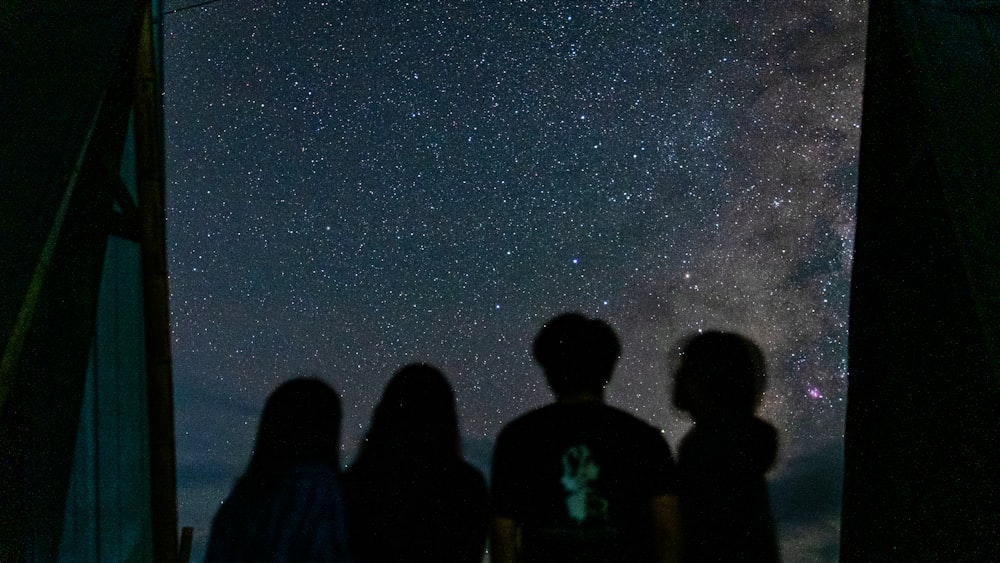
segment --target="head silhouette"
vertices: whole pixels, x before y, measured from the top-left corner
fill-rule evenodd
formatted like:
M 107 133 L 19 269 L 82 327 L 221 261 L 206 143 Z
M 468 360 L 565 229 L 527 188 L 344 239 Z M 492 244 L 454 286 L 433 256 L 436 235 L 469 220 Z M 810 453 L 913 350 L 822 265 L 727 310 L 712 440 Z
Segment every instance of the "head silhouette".
M 325 463 L 336 468 L 339 462 L 339 444 L 342 413 L 340 402 L 336 392 L 322 380 L 314 378 L 294 378 L 282 384 L 269 395 L 260 419 L 253 453 L 247 473 L 271 473 L 305 463 Z
M 579 313 L 565 313 L 547 321 L 534 340 L 533 353 L 535 359 L 543 369 L 548 384 L 557 397 L 581 392 L 600 393 L 610 380 L 616 363 L 621 353 L 621 346 L 613 329 L 603 321 L 589 318 Z
M 371 425 L 361 449 L 359 460 L 407 459 L 411 464 L 414 460 L 459 456 L 459 435 L 455 397 L 451 386 L 440 370 L 427 364 L 408 364 L 397 371 L 387 385 L 373 415 Z
M 718 331 L 710 331 L 689 336 L 683 343 L 680 364 L 674 375 L 673 404 L 678 409 L 689 413 L 695 421 L 710 419 L 752 416 L 759 403 L 766 384 L 766 367 L 763 354 L 754 342 L 738 334 Z

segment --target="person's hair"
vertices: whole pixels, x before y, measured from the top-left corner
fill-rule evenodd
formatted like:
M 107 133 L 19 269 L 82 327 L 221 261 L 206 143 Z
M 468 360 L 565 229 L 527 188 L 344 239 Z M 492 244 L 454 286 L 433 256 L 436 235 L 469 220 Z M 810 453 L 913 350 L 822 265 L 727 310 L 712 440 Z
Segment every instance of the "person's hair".
M 388 383 L 379 402 L 374 411 L 369 429 L 359 451 L 358 462 L 381 465 L 390 464 L 395 460 L 414 466 L 426 466 L 428 462 L 445 458 L 451 459 L 460 456 L 460 440 L 455 396 L 452 387 L 442 372 L 435 367 L 421 363 L 413 363 L 400 368 Z
M 719 331 L 708 331 L 690 336 L 682 342 L 681 363 L 674 375 L 673 405 L 681 411 L 689 412 L 693 418 L 726 417 L 752 415 L 758 406 L 766 385 L 766 366 L 763 353 L 753 341 L 739 334 Z
M 557 396 L 580 391 L 600 392 L 610 381 L 616 363 L 621 354 L 621 345 L 613 329 L 604 321 L 589 318 L 579 313 L 565 313 L 546 322 L 534 340 L 533 356 L 543 369 L 548 385 Z
M 339 398 L 333 388 L 319 378 L 298 377 L 287 381 L 274 390 L 267 399 L 259 423 L 253 452 L 246 474 L 262 477 L 305 463 L 323 463 L 337 469 L 339 462 L 339 446 L 342 411 Z

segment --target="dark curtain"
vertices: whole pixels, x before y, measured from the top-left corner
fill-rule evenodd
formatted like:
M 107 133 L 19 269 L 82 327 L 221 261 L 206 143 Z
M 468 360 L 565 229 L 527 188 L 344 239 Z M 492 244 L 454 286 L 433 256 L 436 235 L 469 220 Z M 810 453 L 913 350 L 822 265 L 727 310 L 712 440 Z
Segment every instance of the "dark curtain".
M 1000 2 L 872 0 L 870 7 L 859 180 L 857 228 L 850 315 L 850 373 L 845 444 L 845 476 L 841 557 L 842 561 L 941 561 L 994 560 L 997 554 L 1000 513 L 998 494 L 1000 419 L 1000 235 L 1000 24 Z

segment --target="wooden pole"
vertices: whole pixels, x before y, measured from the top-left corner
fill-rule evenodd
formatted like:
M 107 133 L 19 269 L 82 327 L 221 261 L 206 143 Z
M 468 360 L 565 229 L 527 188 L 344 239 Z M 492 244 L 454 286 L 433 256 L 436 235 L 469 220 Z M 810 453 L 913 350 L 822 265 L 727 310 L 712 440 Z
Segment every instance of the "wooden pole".
M 139 217 L 141 234 L 147 365 L 153 561 L 159 563 L 175 563 L 178 557 L 175 440 L 167 265 L 166 250 L 164 156 L 163 141 L 162 86 L 154 36 L 151 1 L 145 0 L 140 8 L 143 12 L 136 61 L 135 129 Z

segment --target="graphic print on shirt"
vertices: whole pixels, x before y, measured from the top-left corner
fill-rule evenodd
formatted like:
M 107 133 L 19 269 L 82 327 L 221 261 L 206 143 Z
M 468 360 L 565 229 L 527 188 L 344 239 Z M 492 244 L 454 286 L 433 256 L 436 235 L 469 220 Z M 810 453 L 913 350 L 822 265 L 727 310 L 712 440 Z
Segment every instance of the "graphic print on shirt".
M 569 448 L 565 451 L 562 457 L 563 474 L 561 482 L 567 493 L 566 504 L 568 516 L 579 524 L 589 521 L 607 522 L 608 518 L 608 501 L 596 493 L 591 487 L 591 483 L 598 479 L 600 468 L 591 455 L 590 449 L 585 445 L 577 445 Z

